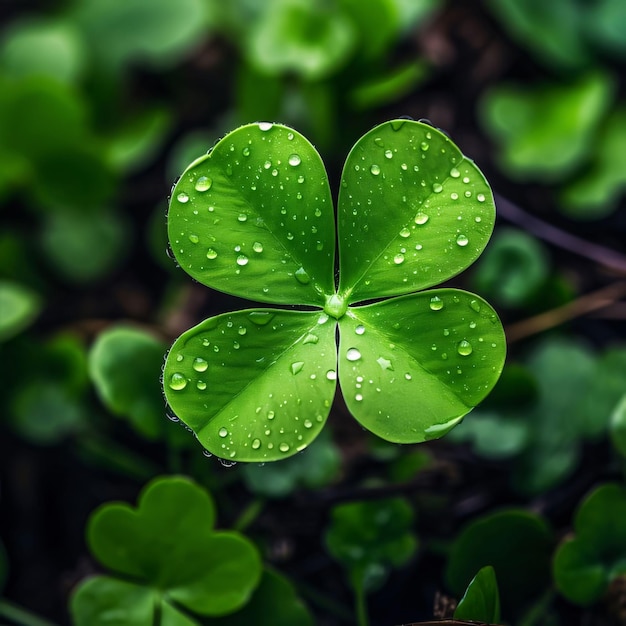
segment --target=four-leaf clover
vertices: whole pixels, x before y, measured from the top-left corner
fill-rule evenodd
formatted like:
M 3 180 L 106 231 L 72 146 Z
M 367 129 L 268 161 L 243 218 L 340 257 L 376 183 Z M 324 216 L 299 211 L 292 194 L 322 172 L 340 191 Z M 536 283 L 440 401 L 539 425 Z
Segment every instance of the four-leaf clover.
M 335 216 L 328 178 L 319 154 L 303 136 L 284 125 L 265 123 L 246 125 L 226 135 L 209 153 L 189 166 L 173 189 L 168 218 L 169 241 L 178 264 L 199 282 L 227 293 L 271 304 L 302 305 L 309 310 L 258 308 L 214 316 L 182 334 L 170 349 L 163 372 L 166 398 L 176 415 L 194 431 L 202 445 L 215 455 L 235 461 L 267 461 L 283 458 L 304 449 L 317 435 L 328 417 L 338 379 L 349 411 L 367 429 L 391 442 L 418 442 L 442 436 L 487 395 L 500 375 L 505 355 L 504 332 L 495 311 L 479 296 L 451 288 L 417 292 L 447 280 L 471 264 L 482 252 L 494 228 L 495 208 L 491 191 L 481 172 L 443 133 L 424 123 L 401 119 L 379 125 L 362 137 L 351 150 L 342 173 L 337 216 L 338 260 L 335 268 Z

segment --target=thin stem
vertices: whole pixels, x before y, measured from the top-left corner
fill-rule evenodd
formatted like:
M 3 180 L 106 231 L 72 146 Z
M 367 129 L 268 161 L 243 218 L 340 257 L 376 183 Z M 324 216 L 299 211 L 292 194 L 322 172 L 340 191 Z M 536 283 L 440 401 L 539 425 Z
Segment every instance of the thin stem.
M 265 506 L 265 500 L 260 498 L 256 498 L 244 509 L 232 526 L 233 529 L 238 531 L 243 532 L 254 522 Z
M 358 626 L 369 626 L 369 622 L 367 610 L 366 595 L 362 584 L 360 584 L 355 587 L 355 606 L 357 621 Z
M 11 603 L 4 599 L 0 600 L 0 616 L 17 623 L 21 626 L 55 626 L 53 623 L 43 619 L 33 614 L 21 607 Z
M 540 238 L 570 252 L 594 261 L 621 274 L 626 274 L 626 256 L 614 250 L 587 241 L 560 229 L 536 217 L 529 214 L 509 200 L 498 194 L 494 194 L 499 215 L 521 227 Z
M 603 288 L 583 296 L 569 303 L 519 322 L 512 324 L 506 328 L 507 341 L 509 344 L 519 340 L 560 325 L 567 321 L 610 306 L 626 294 L 626 282 L 622 281 L 614 283 Z

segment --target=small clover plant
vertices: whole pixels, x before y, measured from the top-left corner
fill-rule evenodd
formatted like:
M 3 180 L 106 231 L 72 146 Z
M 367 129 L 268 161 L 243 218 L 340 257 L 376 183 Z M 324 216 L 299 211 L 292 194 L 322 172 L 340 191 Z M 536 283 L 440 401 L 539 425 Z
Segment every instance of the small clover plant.
M 209 154 L 191 163 L 173 189 L 168 218 L 169 243 L 180 266 L 199 282 L 227 293 L 279 305 L 303 305 L 314 310 L 258 308 L 215 316 L 186 331 L 175 341 L 167 357 L 163 372 L 165 396 L 176 415 L 193 430 L 204 447 L 218 456 L 237 461 L 271 461 L 297 453 L 314 440 L 328 418 L 338 379 L 349 411 L 367 429 L 390 442 L 413 443 L 443 436 L 489 393 L 502 370 L 506 343 L 501 323 L 491 306 L 473 293 L 447 288 L 419 292 L 459 274 L 481 254 L 492 232 L 495 216 L 493 197 L 484 176 L 445 134 L 422 122 L 400 119 L 381 124 L 363 136 L 351 150 L 342 173 L 337 212 L 338 284 L 335 265 L 335 217 L 328 178 L 319 154 L 303 136 L 284 125 L 265 123 L 246 125 L 226 135 Z

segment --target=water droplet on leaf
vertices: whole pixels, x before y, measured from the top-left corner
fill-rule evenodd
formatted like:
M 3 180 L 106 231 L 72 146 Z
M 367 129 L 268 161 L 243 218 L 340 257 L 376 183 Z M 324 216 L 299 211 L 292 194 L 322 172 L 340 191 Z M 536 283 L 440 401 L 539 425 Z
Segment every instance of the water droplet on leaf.
M 183 390 L 187 384 L 187 380 L 183 374 L 176 372 L 171 375 L 169 383 L 170 388 L 177 391 Z
M 195 189 L 199 192 L 204 192 L 210 189 L 212 185 L 212 179 L 205 176 L 200 176 L 197 180 L 195 184 Z
M 431 297 L 429 305 L 430 309 L 434 311 L 438 311 L 442 309 L 444 305 L 443 300 L 437 296 L 432 296 L 434 297 Z

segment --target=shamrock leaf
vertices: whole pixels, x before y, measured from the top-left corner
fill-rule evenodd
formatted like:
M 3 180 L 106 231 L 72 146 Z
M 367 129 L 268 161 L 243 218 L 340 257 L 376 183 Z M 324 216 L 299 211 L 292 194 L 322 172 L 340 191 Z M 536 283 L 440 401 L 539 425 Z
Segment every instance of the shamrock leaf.
M 361 425 L 390 442 L 419 442 L 442 436 L 489 393 L 502 369 L 505 352 L 504 333 L 495 311 L 477 295 L 450 288 L 414 293 L 454 277 L 480 255 L 492 232 L 495 216 L 492 194 L 480 170 L 441 132 L 421 122 L 395 120 L 376 127 L 357 142 L 345 162 L 338 203 L 339 281 L 335 284 L 335 219 L 327 175 L 319 154 L 302 135 L 283 125 L 264 123 L 248 125 L 229 133 L 206 155 L 189 166 L 173 190 L 168 219 L 169 240 L 178 264 L 195 279 L 220 291 L 273 304 L 305 305 L 316 310 L 251 309 L 214 316 L 182 334 L 171 347 L 163 371 L 165 395 L 172 409 L 211 453 L 237 461 L 269 461 L 295 454 L 314 440 L 328 417 L 338 378 L 349 409 Z
M 258 552 L 250 542 L 238 533 L 213 530 L 215 512 L 213 502 L 204 490 L 187 479 L 177 477 L 155 479 L 141 493 L 137 509 L 123 503 L 108 503 L 92 514 L 87 531 L 88 542 L 95 557 L 104 565 L 119 574 L 122 578 L 99 576 L 82 583 L 73 596 L 71 604 L 75 624 L 117 623 L 137 625 L 154 623 L 155 612 L 170 616 L 162 623 L 193 624 L 183 611 L 212 616 L 225 615 L 238 609 L 246 603 L 260 580 L 262 569 Z

